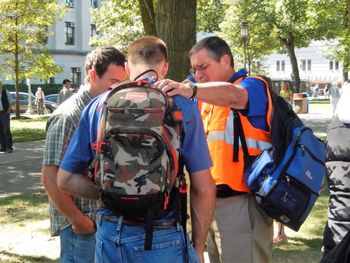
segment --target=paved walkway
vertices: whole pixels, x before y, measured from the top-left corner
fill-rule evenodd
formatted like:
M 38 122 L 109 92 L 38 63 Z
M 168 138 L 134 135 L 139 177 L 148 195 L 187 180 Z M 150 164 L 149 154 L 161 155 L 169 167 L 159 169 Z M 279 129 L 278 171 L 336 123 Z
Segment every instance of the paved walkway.
M 0 153 L 0 172 L 1 170 L 0 198 L 4 197 L 17 195 L 25 193 L 31 193 L 40 190 L 44 191 L 43 187 L 40 181 L 44 141 L 37 141 L 33 142 L 18 143 L 14 144 L 14 153 Z

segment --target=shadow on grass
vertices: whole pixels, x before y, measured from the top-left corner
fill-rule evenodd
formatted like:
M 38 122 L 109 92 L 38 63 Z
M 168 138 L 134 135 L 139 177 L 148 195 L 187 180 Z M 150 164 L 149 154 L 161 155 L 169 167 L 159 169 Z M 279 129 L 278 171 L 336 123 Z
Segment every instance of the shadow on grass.
M 21 255 L 16 254 L 5 251 L 0 251 L 0 259 L 5 256 L 6 257 L 6 261 L 0 261 L 1 262 L 15 263 L 20 262 L 29 262 L 56 263 L 60 261 L 57 259 L 53 259 L 42 256 L 38 257 L 33 256 Z
M 298 263 L 303 262 L 310 263 L 319 262 L 320 252 L 321 254 L 322 238 L 315 238 L 309 239 L 294 237 L 288 237 L 288 243 L 283 244 L 279 245 L 274 245 L 273 250 L 273 263 Z
M 40 204 L 47 203 L 48 201 L 48 197 L 46 193 L 44 192 L 37 192 L 35 193 L 29 194 L 25 194 L 14 196 L 1 198 L 0 201 L 0 207 L 4 206 L 15 205 L 19 202 L 26 203 L 30 206 L 39 206 Z
M 3 198 L 0 201 L 0 222 L 10 222 L 14 223 L 26 221 L 37 220 L 45 220 L 48 216 L 47 211 L 48 199 L 47 195 L 43 192 L 39 192 L 31 194 L 27 194 L 15 196 Z
M 23 142 L 32 141 L 44 140 L 46 135 L 45 130 L 37 128 L 31 129 L 33 128 L 12 128 L 11 131 L 13 138 L 14 142 L 17 143 Z

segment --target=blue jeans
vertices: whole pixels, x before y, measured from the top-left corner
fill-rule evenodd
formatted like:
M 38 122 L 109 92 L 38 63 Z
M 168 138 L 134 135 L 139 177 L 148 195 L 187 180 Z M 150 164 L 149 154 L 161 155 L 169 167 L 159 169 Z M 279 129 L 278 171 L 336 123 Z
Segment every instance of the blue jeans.
M 132 226 L 123 224 L 123 217 L 114 216 L 112 221 L 110 216 L 107 220 L 101 213 L 97 213 L 97 218 L 96 249 L 95 262 L 100 263 L 112 263 L 116 262 L 121 263 L 173 263 L 171 262 L 182 263 L 188 262 L 195 263 L 200 262 L 197 254 L 193 247 L 188 240 L 188 255 L 187 253 L 182 226 L 178 224 L 167 228 L 160 228 L 154 227 L 152 245 L 152 250 L 144 251 L 145 237 L 145 229 L 141 226 Z
M 60 255 L 60 263 L 90 263 L 94 262 L 95 247 L 96 241 L 95 237 L 95 233 L 89 234 L 77 234 L 73 232 L 71 224 L 60 231 L 60 244 L 61 248 Z

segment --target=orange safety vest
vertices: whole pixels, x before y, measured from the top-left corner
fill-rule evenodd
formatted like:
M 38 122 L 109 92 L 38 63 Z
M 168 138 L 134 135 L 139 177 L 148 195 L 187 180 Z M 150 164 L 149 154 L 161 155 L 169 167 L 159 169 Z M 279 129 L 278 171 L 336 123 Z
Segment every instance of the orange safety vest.
M 250 192 L 244 180 L 244 171 L 243 150 L 240 142 L 239 149 L 239 157 L 238 162 L 233 162 L 233 114 L 231 109 L 227 107 L 223 107 L 206 104 L 202 110 L 202 119 L 204 124 L 204 128 L 207 134 L 207 140 L 212 160 L 214 165 L 211 169 L 211 172 L 216 185 L 225 184 L 229 186 L 234 190 L 244 192 Z M 239 113 L 247 144 L 249 155 L 254 156 L 258 155 L 265 149 L 271 147 L 270 131 L 267 132 L 261 129 L 252 126 L 247 117 L 238 112 Z M 262 78 L 253 76 L 265 83 L 268 100 L 267 121 L 269 129 L 271 127 L 270 123 L 272 111 L 271 97 L 268 88 L 267 83 Z M 236 85 L 243 80 L 241 78 L 232 83 Z

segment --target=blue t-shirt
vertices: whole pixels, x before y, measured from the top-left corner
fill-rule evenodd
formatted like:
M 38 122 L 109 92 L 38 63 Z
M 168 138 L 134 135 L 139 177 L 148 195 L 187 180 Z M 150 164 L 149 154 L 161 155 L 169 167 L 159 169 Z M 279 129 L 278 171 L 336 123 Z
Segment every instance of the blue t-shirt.
M 264 82 L 255 78 L 251 78 L 247 77 L 237 84 L 246 89 L 248 93 L 248 105 L 247 109 L 241 111 L 242 114 L 247 117 L 250 122 L 255 128 L 259 128 L 265 131 L 269 130 L 267 122 L 267 117 L 268 101 L 267 97 L 266 88 Z M 235 73 L 227 82 L 233 82 L 239 78 L 247 75 L 247 71 L 245 69 L 241 69 Z
M 64 157 L 60 165 L 60 168 L 71 173 L 84 173 L 95 156 L 95 152 L 92 147 L 92 145 L 97 139 L 98 125 L 102 115 L 103 102 L 105 101 L 109 91 L 107 91 L 90 102 L 90 104 L 84 109 L 78 126 L 65 153 Z M 174 96 L 173 98 L 177 108 L 181 110 L 183 114 L 182 135 L 181 153 L 184 159 L 187 170 L 191 173 L 210 168 L 212 164 L 208 148 L 201 118 L 196 103 L 188 99 L 178 96 Z

